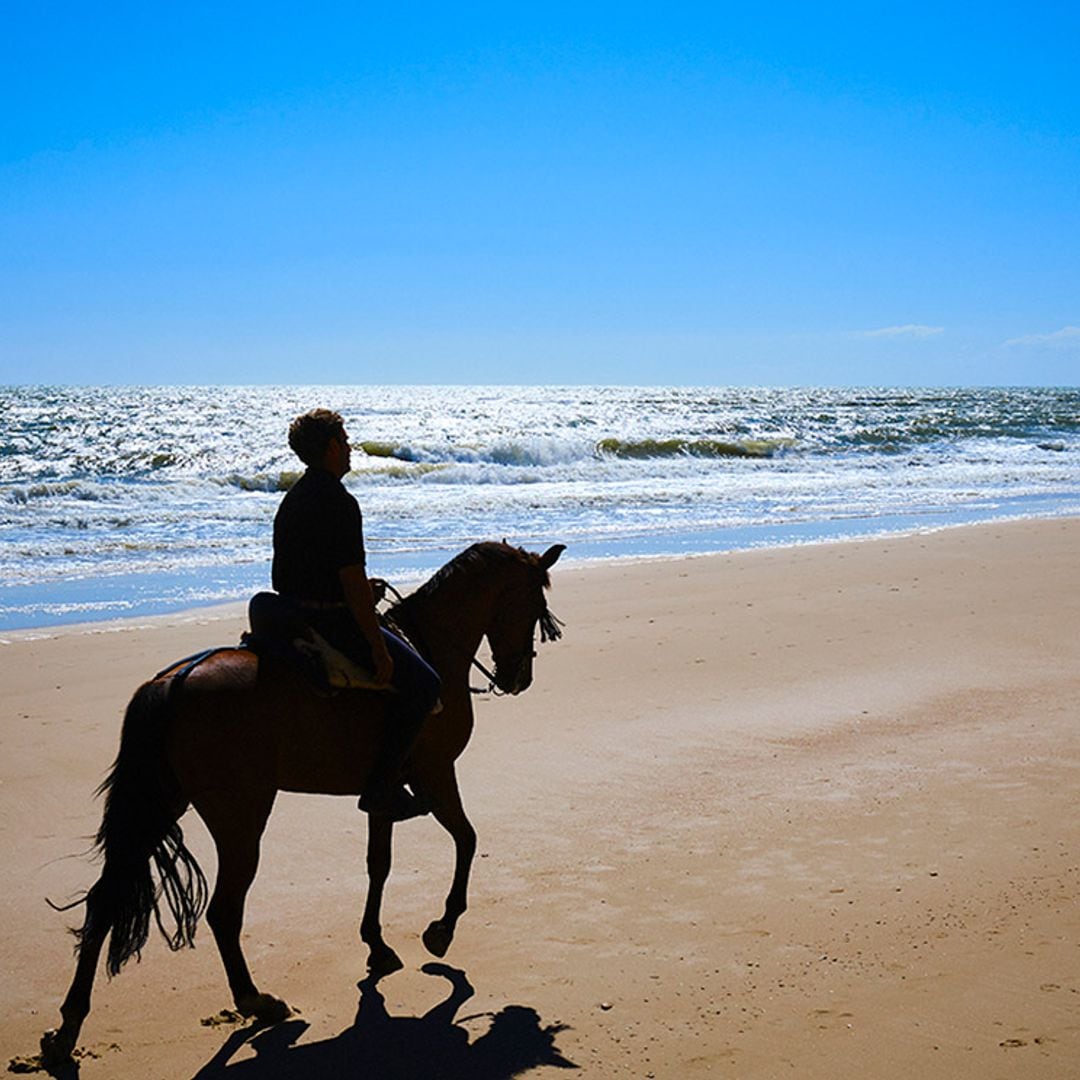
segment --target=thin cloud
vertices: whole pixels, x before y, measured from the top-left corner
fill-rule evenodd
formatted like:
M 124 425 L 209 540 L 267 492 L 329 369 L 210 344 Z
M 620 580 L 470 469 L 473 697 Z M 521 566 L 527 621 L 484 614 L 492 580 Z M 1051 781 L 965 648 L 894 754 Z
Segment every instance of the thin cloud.
M 1057 347 L 1080 344 L 1080 327 L 1069 325 L 1051 333 L 1027 335 L 1008 340 L 1003 343 L 1003 347 L 1026 346 L 1038 346 Z
M 854 336 L 868 338 L 896 338 L 903 337 L 926 338 L 940 334 L 944 332 L 944 327 L 939 327 L 917 324 L 907 324 L 862 331 L 853 331 Z

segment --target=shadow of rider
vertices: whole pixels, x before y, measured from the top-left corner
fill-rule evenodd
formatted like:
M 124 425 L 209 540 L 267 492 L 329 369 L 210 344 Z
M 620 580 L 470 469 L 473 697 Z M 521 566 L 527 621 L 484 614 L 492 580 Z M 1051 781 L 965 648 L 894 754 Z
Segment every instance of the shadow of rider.
M 479 1014 L 492 1020 L 487 1031 L 470 1044 L 468 1030 L 460 1025 L 479 1016 L 456 1020 L 457 1011 L 475 993 L 462 970 L 431 962 L 421 969 L 427 974 L 441 976 L 452 984 L 449 996 L 420 1017 L 390 1015 L 374 978 L 362 980 L 359 1006 L 354 1025 L 332 1038 L 309 1044 L 296 1044 L 309 1025 L 298 1018 L 260 1031 L 250 1027 L 234 1032 L 210 1062 L 199 1071 L 194 1080 L 331 1080 L 376 1076 L 383 1080 L 509 1080 L 541 1064 L 568 1069 L 578 1068 L 558 1052 L 554 1040 L 566 1025 L 542 1025 L 535 1009 L 511 1004 L 494 1014 Z M 230 1059 L 248 1041 L 257 1057 L 230 1065 Z

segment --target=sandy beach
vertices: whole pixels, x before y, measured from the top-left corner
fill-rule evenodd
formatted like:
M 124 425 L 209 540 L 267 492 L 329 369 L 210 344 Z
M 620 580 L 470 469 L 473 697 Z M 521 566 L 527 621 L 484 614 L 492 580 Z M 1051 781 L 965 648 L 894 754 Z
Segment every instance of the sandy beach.
M 480 836 L 469 910 L 443 966 L 430 967 L 418 935 L 440 909 L 453 859 L 449 840 L 430 819 L 400 827 L 383 926 L 407 968 L 360 992 L 366 954 L 355 933 L 363 900 L 365 823 L 351 799 L 280 795 L 248 905 L 244 942 L 257 981 L 299 1010 L 296 1019 L 255 1036 L 243 1024 L 210 1022 L 231 1003 L 208 928 L 201 927 L 196 949 L 172 955 L 155 933 L 140 962 L 97 984 L 79 1075 L 96 1078 L 551 1076 L 690 1078 L 1067 1078 L 1080 1076 L 1080 518 L 965 527 L 905 537 L 670 560 L 554 568 L 551 607 L 566 623 L 564 639 L 540 649 L 534 686 L 522 697 L 479 700 L 475 738 L 458 767 L 466 805 Z M 239 637 L 241 606 L 165 618 L 6 635 L 0 649 L 0 826 L 4 864 L 0 1043 L 5 1061 L 34 1054 L 72 977 L 72 914 L 58 915 L 44 903 L 72 899 L 97 876 L 83 853 L 101 817 L 93 792 L 115 755 L 122 712 L 135 686 L 174 658 Z M 215 863 L 203 825 L 189 813 L 184 832 L 209 875 Z

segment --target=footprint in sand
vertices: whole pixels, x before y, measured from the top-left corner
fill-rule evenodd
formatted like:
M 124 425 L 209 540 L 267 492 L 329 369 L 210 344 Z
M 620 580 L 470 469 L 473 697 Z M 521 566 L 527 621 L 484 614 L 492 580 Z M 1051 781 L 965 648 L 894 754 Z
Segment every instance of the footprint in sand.
M 39 1053 L 34 1055 L 19 1055 L 9 1060 L 7 1072 L 17 1074 L 27 1074 L 48 1071 Z M 76 1064 L 84 1060 L 100 1059 L 104 1052 L 117 1051 L 121 1049 L 117 1043 L 112 1043 L 104 1047 L 99 1044 L 98 1049 L 81 1047 L 76 1047 L 72 1052 L 71 1056 Z
M 201 1026 L 208 1027 L 216 1027 L 224 1025 L 236 1024 L 240 1024 L 244 1023 L 246 1018 L 235 1010 L 223 1009 L 215 1015 L 199 1019 Z

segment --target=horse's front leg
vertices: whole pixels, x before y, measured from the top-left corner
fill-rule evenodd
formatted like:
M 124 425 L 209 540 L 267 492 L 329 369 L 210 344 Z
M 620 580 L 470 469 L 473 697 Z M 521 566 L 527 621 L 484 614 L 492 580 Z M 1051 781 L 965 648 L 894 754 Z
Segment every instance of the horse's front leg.
M 367 869 L 369 882 L 364 912 L 360 928 L 361 939 L 369 947 L 368 971 L 376 979 L 401 969 L 404 965 L 396 953 L 383 939 L 380 917 L 382 898 L 391 867 L 393 823 L 389 818 L 371 816 L 368 823 Z
M 437 957 L 444 957 L 453 939 L 458 919 L 467 910 L 467 895 L 470 872 L 476 849 L 476 833 L 463 808 L 455 774 L 452 769 L 436 783 L 425 782 L 422 789 L 433 797 L 433 814 L 441 825 L 449 832 L 455 843 L 455 871 L 442 918 L 431 922 L 421 938 L 427 950 Z

